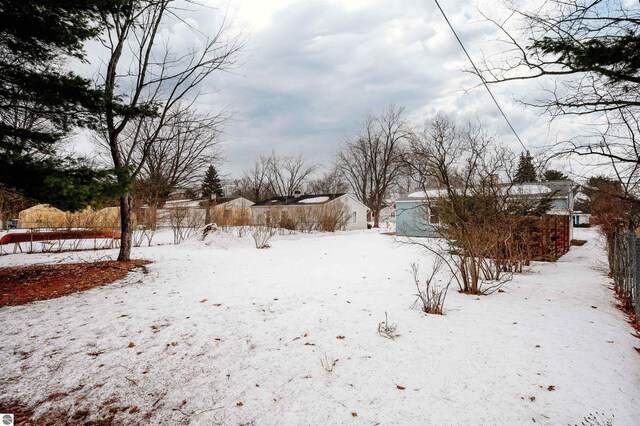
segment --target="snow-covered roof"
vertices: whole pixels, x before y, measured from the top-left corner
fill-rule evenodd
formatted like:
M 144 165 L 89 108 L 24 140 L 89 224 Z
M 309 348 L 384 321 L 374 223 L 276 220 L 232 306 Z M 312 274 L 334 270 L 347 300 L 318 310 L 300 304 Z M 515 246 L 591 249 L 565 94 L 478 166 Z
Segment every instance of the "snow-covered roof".
M 196 200 L 184 199 L 182 200 L 173 200 L 165 202 L 163 208 L 167 208 L 188 207 L 200 207 L 201 200 Z
M 543 195 L 555 193 L 560 197 L 566 196 L 571 191 L 572 185 L 572 181 L 558 181 L 536 182 L 517 184 L 505 184 L 501 185 L 500 192 L 505 195 L 521 196 L 528 195 Z M 413 201 L 444 197 L 448 195 L 446 189 L 430 188 L 423 191 L 419 191 L 408 194 L 406 197 L 398 199 L 397 202 L 408 201 Z M 470 195 L 474 191 L 469 191 Z
M 316 204 L 323 203 L 329 201 L 330 198 L 327 196 L 318 196 L 316 197 L 306 198 L 299 201 L 299 203 L 306 204 Z
M 323 204 L 341 197 L 345 195 L 344 193 L 338 193 L 334 194 L 306 194 L 297 197 L 293 196 L 275 197 L 255 203 L 252 207 L 268 206 L 275 205 L 294 205 Z

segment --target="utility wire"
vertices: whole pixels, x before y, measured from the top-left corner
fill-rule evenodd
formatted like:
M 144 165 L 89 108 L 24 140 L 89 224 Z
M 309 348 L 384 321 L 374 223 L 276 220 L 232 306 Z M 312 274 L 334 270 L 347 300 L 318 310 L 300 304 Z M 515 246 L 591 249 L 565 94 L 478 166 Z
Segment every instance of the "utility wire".
M 525 151 L 528 151 L 521 139 L 503 111 L 486 82 L 486 81 L 476 66 L 455 30 L 449 20 L 439 3 L 438 0 L 434 0 L 437 6 L 454 35 L 475 71 L 481 80 L 484 86 L 488 92 L 496 106 L 505 120 L 511 130 Z

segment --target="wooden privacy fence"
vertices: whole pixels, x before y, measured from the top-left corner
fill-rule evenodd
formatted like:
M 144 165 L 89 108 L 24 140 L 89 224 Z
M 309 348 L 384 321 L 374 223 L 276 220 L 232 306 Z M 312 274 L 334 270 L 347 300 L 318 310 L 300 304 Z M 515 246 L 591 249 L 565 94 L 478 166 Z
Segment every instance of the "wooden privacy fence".
M 531 241 L 530 245 L 532 252 L 532 260 L 554 261 L 569 251 L 570 245 L 570 238 L 571 220 L 569 215 L 546 215 L 533 219 L 531 234 Z
M 569 251 L 571 243 L 571 227 L 570 216 L 566 215 L 545 215 L 541 216 L 535 216 L 517 217 L 515 220 L 515 241 L 520 248 L 515 251 L 520 252 L 524 260 L 547 261 L 555 261 Z
M 625 309 L 635 313 L 636 321 L 640 318 L 640 240 L 634 231 L 629 231 L 624 226 L 620 226 L 615 229 L 612 243 L 613 247 L 609 253 L 610 257 L 609 259 L 611 272 L 614 283 L 614 288 Z

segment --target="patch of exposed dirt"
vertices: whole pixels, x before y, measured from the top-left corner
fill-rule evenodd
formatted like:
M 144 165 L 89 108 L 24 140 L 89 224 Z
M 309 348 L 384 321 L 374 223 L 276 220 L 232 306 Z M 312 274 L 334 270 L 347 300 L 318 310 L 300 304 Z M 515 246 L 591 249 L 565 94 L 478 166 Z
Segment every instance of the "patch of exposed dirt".
M 21 305 L 34 301 L 53 299 L 108 284 L 123 278 L 132 270 L 150 263 L 146 260 L 133 260 L 125 262 L 109 261 L 74 263 L 72 264 L 38 265 L 22 267 L 0 268 L 0 307 Z

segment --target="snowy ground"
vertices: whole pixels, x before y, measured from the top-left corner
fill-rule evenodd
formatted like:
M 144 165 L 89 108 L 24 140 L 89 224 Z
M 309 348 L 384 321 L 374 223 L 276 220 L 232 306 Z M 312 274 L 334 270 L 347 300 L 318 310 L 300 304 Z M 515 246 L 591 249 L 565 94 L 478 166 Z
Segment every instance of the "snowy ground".
M 152 259 L 148 274 L 134 273 L 123 282 L 58 299 L 0 309 L 0 384 L 0 399 L 16 399 L 36 407 L 37 415 L 59 407 L 72 413 L 88 409 L 96 419 L 113 412 L 120 423 L 180 424 L 339 424 L 458 424 L 462 425 L 575 424 L 591 413 L 603 413 L 605 419 L 615 417 L 614 425 L 640 425 L 640 357 L 633 347 L 640 344 L 615 304 L 603 266 L 604 257 L 593 230 L 577 230 L 577 237 L 590 240 L 584 247 L 575 247 L 556 263 L 538 263 L 504 287 L 506 292 L 478 298 L 450 291 L 444 316 L 428 316 L 411 307 L 416 297 L 408 263 L 418 259 L 425 267 L 429 257 L 413 246 L 399 245 L 393 237 L 371 232 L 276 236 L 269 250 L 256 250 L 250 237 L 242 240 L 223 235 L 206 243 L 192 240 L 182 245 L 134 249 L 134 256 Z M 1 256 L 0 266 L 115 256 L 115 250 L 92 252 Z M 386 312 L 402 336 L 392 341 L 379 336 L 376 329 Z

